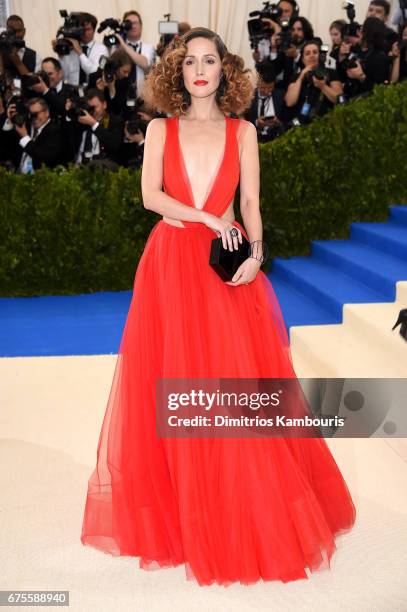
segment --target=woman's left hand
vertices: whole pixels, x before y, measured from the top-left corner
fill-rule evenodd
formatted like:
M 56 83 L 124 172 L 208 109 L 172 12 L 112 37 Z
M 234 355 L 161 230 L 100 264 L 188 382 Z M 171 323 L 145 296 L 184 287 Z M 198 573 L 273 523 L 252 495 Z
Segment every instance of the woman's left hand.
M 357 67 L 348 69 L 347 72 L 348 77 L 352 79 L 363 80 L 364 80 L 365 76 L 365 74 L 361 65 L 359 61 L 357 61 Z
M 326 84 L 326 80 L 325 76 L 324 79 L 319 79 L 314 76 L 312 78 L 315 89 L 316 88 L 320 90 L 322 90 Z
M 227 285 L 235 286 L 247 284 L 254 280 L 261 266 L 261 261 L 253 257 L 249 257 L 240 265 L 236 272 L 231 280 L 226 282 Z

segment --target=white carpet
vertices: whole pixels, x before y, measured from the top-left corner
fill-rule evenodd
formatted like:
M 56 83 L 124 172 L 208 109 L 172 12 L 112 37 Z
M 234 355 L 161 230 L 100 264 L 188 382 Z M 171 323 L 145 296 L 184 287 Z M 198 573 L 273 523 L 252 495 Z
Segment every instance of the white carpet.
M 113 557 L 82 545 L 80 539 L 82 516 L 88 478 L 95 464 L 97 442 L 115 364 L 116 356 L 17 358 L 0 360 L 1 499 L 0 530 L 1 562 L 0 589 L 46 589 L 69 590 L 71 611 L 192 611 L 196 610 L 229 611 L 271 610 L 277 612 L 407 612 L 407 459 L 401 443 L 400 450 L 381 439 L 329 440 L 329 445 L 351 491 L 358 513 L 354 531 L 339 538 L 331 569 L 292 583 L 261 583 L 248 587 L 241 585 L 201 587 L 186 580 L 184 567 L 149 572 L 139 569 L 137 559 Z

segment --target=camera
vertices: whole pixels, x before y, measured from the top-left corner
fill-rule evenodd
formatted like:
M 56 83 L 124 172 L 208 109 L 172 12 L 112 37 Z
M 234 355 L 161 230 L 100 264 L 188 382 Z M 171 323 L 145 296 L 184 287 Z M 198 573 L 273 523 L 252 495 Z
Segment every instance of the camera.
M 39 71 L 39 72 L 27 75 L 22 75 L 21 79 L 24 87 L 30 89 L 35 85 L 40 83 L 40 77 L 49 88 L 49 84 L 50 86 L 48 74 L 43 70 Z
M 25 47 L 25 41 L 20 39 L 16 38 L 14 28 L 8 28 L 0 34 L 0 52 L 10 53 L 15 49 L 20 49 Z
M 354 52 L 350 52 L 346 57 L 342 63 L 342 65 L 345 70 L 352 69 L 357 67 L 357 62 L 359 58 L 358 54 Z
M 263 10 L 259 11 L 253 11 L 249 13 L 249 17 L 253 17 L 253 19 L 248 20 L 247 24 L 249 35 L 250 46 L 252 49 L 256 49 L 260 40 L 268 39 L 273 35 L 275 30 L 262 21 L 262 18 L 267 18 L 278 22 L 282 15 L 282 11 L 276 3 L 272 4 L 269 2 L 263 2 L 264 6 Z
M 22 97 L 18 95 L 11 97 L 9 101 L 7 107 L 13 104 L 16 105 L 16 113 L 12 116 L 11 121 L 12 124 L 21 127 L 28 121 L 29 115 L 24 101 Z
M 317 68 L 308 72 L 305 76 L 305 78 L 312 82 L 312 77 L 314 77 L 319 80 L 323 80 L 327 77 L 328 73 L 328 72 L 324 65 L 320 64 Z
M 288 20 L 282 20 L 280 25 L 282 29 L 278 36 L 278 42 L 277 46 L 279 51 L 287 51 L 290 47 L 295 45 L 294 39 L 291 34 L 290 21 Z
M 174 38 L 179 37 L 180 34 L 179 29 L 179 22 L 171 19 L 171 13 L 163 14 L 164 19 L 159 21 L 158 24 L 159 41 L 156 48 L 156 53 L 158 57 L 162 57 L 167 46 L 171 43 Z
M 131 84 L 128 89 L 126 102 L 126 106 L 125 119 L 128 133 L 132 135 L 136 134 L 140 129 L 144 134 L 146 127 L 146 123 L 139 117 L 138 112 L 142 109 L 143 105 L 143 100 L 137 96 L 137 89 L 135 84 Z
M 355 22 L 356 13 L 355 8 L 355 2 L 350 0 L 342 3 L 342 9 L 346 10 L 347 16 L 349 23 L 344 25 L 342 29 L 342 36 L 344 40 L 350 37 L 356 37 L 360 28 L 361 27 L 359 23 Z
M 356 15 L 355 7 L 355 3 L 353 0 L 350 0 L 342 2 L 342 9 L 346 10 L 347 16 L 350 22 L 354 22 Z
M 128 20 L 125 20 L 121 23 L 117 20 L 113 18 L 108 18 L 101 22 L 97 30 L 98 34 L 102 32 L 108 28 L 114 30 L 114 34 L 109 34 L 103 37 L 103 42 L 106 47 L 110 48 L 119 43 L 117 35 L 125 35 L 125 33 L 132 29 L 132 22 Z
M 67 99 L 71 100 L 72 104 L 71 108 L 66 111 L 66 115 L 72 120 L 77 120 L 81 116 L 83 116 L 85 111 L 92 113 L 93 107 L 89 104 L 85 98 L 84 90 L 82 86 L 77 87 L 72 85 L 64 85 L 68 88 Z
M 63 26 L 59 28 L 56 35 L 57 43 L 56 41 L 55 49 L 56 53 L 61 56 L 69 54 L 72 48 L 72 45 L 68 38 L 72 38 L 80 41 L 82 35 L 84 31 L 82 20 L 83 14 L 79 12 L 73 12 L 68 15 L 67 10 L 60 10 L 60 15 L 64 20 Z
M 109 83 L 113 82 L 115 78 L 116 72 L 120 66 L 119 63 L 106 57 L 107 56 L 101 56 L 99 62 L 99 66 L 103 72 L 103 77 L 106 82 Z

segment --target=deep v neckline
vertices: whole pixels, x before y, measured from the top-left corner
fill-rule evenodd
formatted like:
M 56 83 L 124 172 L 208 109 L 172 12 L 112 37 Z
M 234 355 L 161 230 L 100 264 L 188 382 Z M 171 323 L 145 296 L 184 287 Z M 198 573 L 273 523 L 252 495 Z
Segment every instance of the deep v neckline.
M 191 183 L 187 170 L 180 140 L 179 125 L 179 116 L 176 117 L 176 131 L 180 162 L 186 185 L 188 189 L 193 206 L 199 210 L 204 210 L 219 178 L 226 156 L 228 145 L 229 126 L 228 121 L 229 117 L 225 116 L 225 142 L 222 155 L 219 159 L 206 191 L 205 199 L 202 208 L 198 208 L 196 205 Z

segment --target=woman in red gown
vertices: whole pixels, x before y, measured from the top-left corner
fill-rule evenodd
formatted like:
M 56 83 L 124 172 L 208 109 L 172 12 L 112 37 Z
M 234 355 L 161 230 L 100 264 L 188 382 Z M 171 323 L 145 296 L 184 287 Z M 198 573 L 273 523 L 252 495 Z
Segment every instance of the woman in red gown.
M 287 581 L 308 578 L 307 572 L 329 567 L 335 548 L 335 536 L 349 530 L 355 522 L 355 508 L 344 479 L 323 438 L 244 437 L 228 438 L 159 437 L 156 432 L 156 381 L 161 378 L 295 378 L 286 329 L 275 293 L 255 256 L 246 259 L 230 282 L 224 282 L 209 265 L 210 242 L 221 235 L 225 247 L 236 248 L 242 234 L 252 242 L 262 240 L 262 226 L 259 208 L 259 163 L 256 130 L 251 123 L 227 116 L 241 113 L 250 103 L 254 88 L 240 57 L 230 54 L 217 34 L 203 28 L 195 28 L 171 43 L 162 59 L 148 75 L 143 96 L 172 117 L 152 120 L 147 129 L 142 177 L 143 206 L 163 216 L 151 230 L 136 272 L 133 294 L 119 350 L 112 384 L 97 450 L 97 465 L 89 479 L 81 542 L 111 554 L 138 557 L 141 569 L 154 569 L 185 564 L 186 577 L 201 585 L 238 583 L 249 584 L 263 579 Z M 240 179 L 242 217 L 245 229 L 233 217 L 233 198 Z M 229 233 L 234 226 L 239 231 L 236 238 Z

